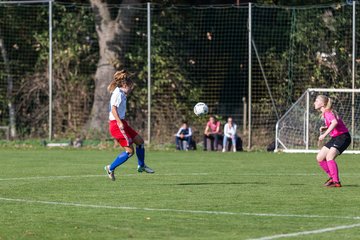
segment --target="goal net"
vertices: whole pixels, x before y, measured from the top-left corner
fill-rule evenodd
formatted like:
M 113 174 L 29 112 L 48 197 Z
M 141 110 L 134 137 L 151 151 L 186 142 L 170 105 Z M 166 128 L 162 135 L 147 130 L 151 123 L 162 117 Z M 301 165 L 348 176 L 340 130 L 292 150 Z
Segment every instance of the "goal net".
M 315 110 L 313 104 L 317 95 L 326 95 L 332 99 L 334 108 L 343 120 L 349 130 L 352 138 L 352 142 L 348 149 L 343 153 L 360 153 L 360 89 L 323 89 L 311 88 L 304 92 L 302 95 L 280 119 L 276 125 L 276 132 L 275 151 L 292 152 L 317 152 L 319 148 L 318 146 L 319 128 L 324 125 L 319 112 Z M 329 135 L 323 142 L 326 143 L 329 139 Z

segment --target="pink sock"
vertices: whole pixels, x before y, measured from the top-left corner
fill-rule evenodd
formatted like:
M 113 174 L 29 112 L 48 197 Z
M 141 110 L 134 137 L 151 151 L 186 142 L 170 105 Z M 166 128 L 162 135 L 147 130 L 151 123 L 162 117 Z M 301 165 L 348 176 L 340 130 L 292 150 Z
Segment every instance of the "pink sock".
M 321 168 L 325 171 L 330 178 L 332 177 L 329 169 L 328 164 L 326 160 L 322 160 L 324 161 L 318 162 L 318 163 Z
M 331 176 L 334 182 L 339 182 L 338 169 L 337 162 L 336 164 L 335 160 L 330 160 L 326 162 L 328 163 L 327 164 L 330 171 Z

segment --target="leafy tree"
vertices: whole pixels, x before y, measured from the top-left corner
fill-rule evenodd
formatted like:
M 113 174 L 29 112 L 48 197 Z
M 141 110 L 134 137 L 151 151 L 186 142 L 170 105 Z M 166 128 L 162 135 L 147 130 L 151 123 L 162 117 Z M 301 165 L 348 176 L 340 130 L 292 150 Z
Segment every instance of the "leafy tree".
M 129 98 L 129 105 L 132 111 L 127 111 L 133 125 L 140 129 L 145 129 L 147 114 L 148 95 L 147 84 L 147 40 L 146 17 L 146 9 L 138 11 L 134 9 L 127 9 L 120 5 L 109 5 L 105 2 L 92 0 L 92 5 L 96 18 L 96 27 L 99 38 L 100 58 L 96 75 L 96 86 L 94 103 L 90 123 L 91 128 L 100 130 L 106 129 L 107 115 L 103 113 L 107 106 L 109 97 L 106 88 L 115 70 L 121 68 L 125 68 L 134 73 L 133 77 L 138 87 Z M 187 71 L 188 63 L 183 57 L 189 49 L 180 50 L 179 42 L 186 41 L 185 37 L 190 35 L 189 30 L 190 23 L 183 25 L 188 19 L 183 15 L 175 15 L 168 9 L 157 5 L 152 15 L 152 35 L 157 36 L 152 38 L 151 46 L 152 50 L 152 85 L 151 89 L 153 114 L 151 121 L 154 126 L 162 126 L 169 123 L 176 125 L 179 118 L 185 118 L 189 116 L 188 106 L 197 100 L 200 94 L 198 88 L 194 87 Z M 153 135 L 169 135 L 164 128 L 157 128 L 158 132 Z
M 93 82 L 90 76 L 95 69 L 98 50 L 93 29 L 93 19 L 89 8 L 76 7 L 71 5 L 54 4 L 53 27 L 53 121 L 54 132 L 60 136 L 63 134 L 76 134 L 80 132 L 90 112 L 92 101 Z M 32 73 L 22 77 L 18 93 L 19 99 L 17 106 L 21 120 L 19 127 L 23 133 L 38 136 L 46 136 L 48 129 L 48 105 L 49 101 L 48 72 L 47 70 L 49 53 L 49 35 L 47 25 L 43 29 L 33 32 L 33 44 L 38 54 L 36 64 Z M 48 14 L 46 8 L 38 16 L 38 22 L 45 21 Z M 33 84 L 26 84 L 29 82 Z
M 0 77 L 4 82 L 4 87 L 0 93 L 4 98 L 0 97 L 0 116 L 1 114 L 0 124 L 5 125 L 10 125 L 11 129 L 11 135 L 14 139 L 16 136 L 16 120 L 18 123 L 22 120 L 18 116 L 15 120 L 19 108 L 15 94 L 15 92 L 21 85 L 20 80 L 23 76 L 24 72 L 33 72 L 34 66 L 33 59 L 38 58 L 38 52 L 34 49 L 32 39 L 28 37 L 41 28 L 42 27 L 35 22 L 29 22 L 23 20 L 33 19 L 40 13 L 41 9 L 28 7 L 15 6 L 11 4 L 0 4 L 0 24 L 1 60 Z
M 104 109 L 108 109 L 109 96 L 106 89 L 113 77 L 113 75 L 117 69 L 124 68 L 124 49 L 127 45 L 127 35 L 132 26 L 131 27 L 132 22 L 130 21 L 132 12 L 124 9 L 118 8 L 118 6 L 110 5 L 105 1 L 99 0 L 90 0 L 94 15 L 95 21 L 95 26 L 98 37 L 99 51 L 99 57 L 98 66 L 96 70 L 95 77 L 94 102 L 92 107 L 91 116 L 89 120 L 89 128 L 102 132 L 106 129 L 108 116 L 105 114 Z M 124 0 L 122 4 L 127 3 Z M 136 1 L 132 1 L 132 3 L 136 3 Z
M 151 96 L 152 100 L 151 105 L 153 114 L 151 120 L 153 128 L 157 130 L 152 133 L 155 138 L 167 136 L 171 137 L 172 135 L 168 133 L 169 129 L 176 129 L 181 120 L 189 120 L 195 117 L 188 108 L 200 99 L 201 92 L 199 87 L 190 73 L 193 64 L 189 63 L 191 47 L 183 42 L 190 42 L 195 34 L 191 26 L 193 22 L 190 17 L 185 14 L 181 14 L 173 9 L 164 7 L 157 6 L 152 15 L 152 24 L 151 55 L 152 71 Z M 138 87 L 140 91 L 134 91 L 131 101 L 136 110 L 129 111 L 129 115 L 138 126 L 141 126 L 141 121 L 147 117 L 147 98 L 148 94 L 147 87 L 147 44 L 143 44 L 147 42 L 146 24 L 140 22 L 131 30 L 134 45 L 125 56 L 131 71 L 136 72 L 136 76 Z M 160 128 L 155 126 L 165 126 L 165 128 Z
M 294 19 L 291 21 L 284 21 L 290 24 L 282 32 L 277 34 L 284 36 L 281 42 L 283 46 L 268 46 L 264 51 L 264 58 L 263 62 L 266 69 L 272 69 L 266 73 L 268 78 L 274 82 L 272 90 L 275 96 L 279 96 L 276 103 L 280 112 L 286 111 L 291 104 L 302 94 L 305 89 L 315 86 L 319 88 L 347 88 L 351 87 L 351 60 L 352 44 L 349 32 L 351 28 L 351 8 L 347 6 L 337 5 L 333 5 L 328 7 L 300 9 L 294 8 L 287 11 L 277 11 L 273 19 L 285 20 Z M 265 34 L 266 30 L 261 33 Z

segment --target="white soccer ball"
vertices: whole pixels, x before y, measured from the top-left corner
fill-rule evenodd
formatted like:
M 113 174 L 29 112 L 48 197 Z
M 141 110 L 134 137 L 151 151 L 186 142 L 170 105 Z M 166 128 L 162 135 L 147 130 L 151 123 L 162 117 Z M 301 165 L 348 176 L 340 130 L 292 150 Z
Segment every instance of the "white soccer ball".
M 208 112 L 208 107 L 205 103 L 201 102 L 197 103 L 194 107 L 194 113 L 198 116 L 206 115 Z

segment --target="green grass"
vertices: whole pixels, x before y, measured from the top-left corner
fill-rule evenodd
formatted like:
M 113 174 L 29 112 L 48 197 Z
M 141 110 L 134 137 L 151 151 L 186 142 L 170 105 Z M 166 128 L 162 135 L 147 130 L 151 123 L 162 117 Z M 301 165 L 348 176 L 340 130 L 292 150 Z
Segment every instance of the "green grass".
M 327 179 L 317 166 L 314 154 L 279 154 L 259 152 L 218 153 L 197 151 L 181 152 L 159 151 L 147 152 L 147 164 L 156 170 L 156 174 L 136 173 L 137 160 L 135 156 L 116 170 L 117 181 L 113 182 L 104 175 L 103 166 L 113 160 L 117 152 L 112 150 L 56 149 L 12 149 L 0 148 L 0 239 L 177 239 L 253 239 L 282 234 L 296 233 L 296 237 L 289 237 L 284 239 L 358 239 L 360 235 L 360 180 L 358 156 L 343 154 L 338 160 L 343 188 L 336 189 L 326 188 L 321 185 Z M 346 229 L 320 233 L 316 232 L 300 236 L 301 232 L 355 225 Z

